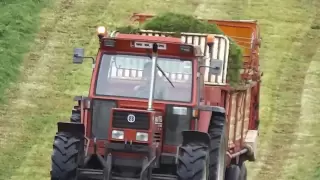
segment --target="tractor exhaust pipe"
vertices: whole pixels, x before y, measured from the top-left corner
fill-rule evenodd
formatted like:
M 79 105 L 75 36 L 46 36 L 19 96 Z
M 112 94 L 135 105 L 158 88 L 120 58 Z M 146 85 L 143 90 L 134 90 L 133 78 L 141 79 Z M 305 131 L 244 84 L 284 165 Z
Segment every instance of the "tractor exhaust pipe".
M 152 64 L 151 75 L 150 92 L 148 102 L 148 109 L 146 110 L 152 111 L 154 110 L 153 107 L 154 94 L 155 88 L 155 83 L 156 73 L 157 63 L 158 53 L 157 55 L 158 50 L 158 46 L 157 43 L 154 43 L 152 49 L 153 53 L 152 54 Z

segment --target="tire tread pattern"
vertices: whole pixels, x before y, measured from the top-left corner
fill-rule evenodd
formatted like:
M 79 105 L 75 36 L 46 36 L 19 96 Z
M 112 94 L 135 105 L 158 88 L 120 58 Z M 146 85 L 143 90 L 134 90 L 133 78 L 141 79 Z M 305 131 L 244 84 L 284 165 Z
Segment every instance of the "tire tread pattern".
M 51 179 L 52 180 L 69 180 L 75 177 L 76 170 L 78 163 L 79 148 L 80 144 L 80 139 L 64 133 L 58 132 L 55 137 L 53 147 L 53 152 L 51 158 L 52 162 Z
M 81 123 L 81 111 L 78 109 L 74 108 L 72 111 L 70 119 L 71 122 L 80 123 Z
M 178 159 L 178 171 L 177 169 L 178 180 L 199 180 L 202 178 L 203 170 L 204 170 L 203 166 L 206 160 L 207 152 L 204 146 L 199 145 L 201 146 L 189 146 L 181 147 L 180 151 L 181 153 Z
M 209 169 L 210 173 L 209 174 L 210 178 L 208 179 L 212 180 L 215 180 L 218 174 L 218 171 L 219 151 L 221 144 L 221 136 L 223 136 L 225 132 L 224 130 L 225 128 L 225 118 L 221 116 L 216 116 L 212 118 L 214 119 L 210 124 L 208 132 L 211 139 L 210 161 L 210 165 Z
M 191 144 L 180 148 L 180 155 L 178 158 L 178 167 L 177 172 L 178 180 L 198 180 L 202 179 L 202 175 L 204 170 L 204 165 L 206 160 L 207 152 L 206 147 L 199 144 Z M 210 148 L 211 146 L 209 157 L 210 155 L 209 176 L 209 180 L 216 180 L 218 167 L 219 155 L 219 151 L 221 144 L 221 136 L 224 136 L 225 131 L 225 118 L 220 116 L 215 116 L 209 127 L 208 133 L 210 136 L 211 141 Z

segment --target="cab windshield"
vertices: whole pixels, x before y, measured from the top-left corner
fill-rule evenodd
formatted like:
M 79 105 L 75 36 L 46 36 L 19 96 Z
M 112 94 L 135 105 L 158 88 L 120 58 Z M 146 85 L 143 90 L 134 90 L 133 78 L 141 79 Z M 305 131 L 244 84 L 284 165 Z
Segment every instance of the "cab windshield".
M 151 57 L 135 55 L 111 54 L 104 54 L 102 57 L 99 68 L 95 91 L 96 95 L 124 97 L 146 99 L 149 97 L 149 93 L 151 76 L 151 68 L 152 62 L 150 58 Z M 173 85 L 166 79 L 158 68 L 157 69 L 155 84 L 155 88 L 154 99 L 157 100 L 172 101 L 187 102 L 191 102 L 192 98 L 192 73 L 193 66 L 192 61 L 179 59 L 159 57 L 157 61 L 158 65 L 164 72 Z

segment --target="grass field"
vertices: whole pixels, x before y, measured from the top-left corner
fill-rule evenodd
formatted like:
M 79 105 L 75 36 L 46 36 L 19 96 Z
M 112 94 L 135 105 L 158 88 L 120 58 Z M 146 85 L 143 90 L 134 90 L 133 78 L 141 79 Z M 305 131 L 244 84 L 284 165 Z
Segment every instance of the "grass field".
M 56 130 L 56 122 L 60 120 L 67 120 L 71 112 L 73 95 L 87 94 L 91 71 L 90 61 L 80 66 L 73 66 L 72 61 L 72 47 L 85 47 L 87 55 L 95 55 L 98 44 L 95 34 L 95 27 L 102 24 L 110 28 L 127 23 L 130 15 L 134 12 L 156 13 L 165 11 L 170 5 L 170 11 L 193 14 L 204 18 L 245 19 L 258 19 L 261 25 L 263 40 L 261 56 L 262 66 L 264 73 L 261 100 L 261 129 L 259 161 L 250 165 L 249 180 L 315 180 L 320 179 L 320 146 L 316 146 L 320 143 L 320 123 L 316 120 L 320 119 L 320 99 L 318 95 L 320 91 L 320 47 L 318 43 L 320 39 L 320 15 L 317 11 L 320 7 L 320 2 L 313 0 L 262 0 L 253 2 L 249 0 L 219 0 L 214 2 L 207 0 L 165 0 L 160 2 L 145 0 L 126 1 L 122 0 L 56 0 L 51 3 L 40 4 L 36 6 L 32 3 L 43 2 L 34 0 L 23 0 L 33 8 L 29 11 L 26 4 L 23 10 L 13 11 L 19 6 L 11 6 L 10 10 L 4 6 L 0 6 L 0 12 L 10 12 L 10 17 L 14 18 L 25 10 L 25 16 L 18 16 L 23 19 L 19 25 L 5 30 L 5 36 L 1 36 L 6 18 L 0 13 L 0 67 L 7 71 L 0 70 L 0 94 L 12 81 L 20 65 L 21 73 L 17 81 L 8 88 L 4 97 L 10 101 L 4 105 L 0 106 L 0 133 L 1 137 L 0 142 L 0 180 L 41 180 L 49 178 L 50 160 L 53 136 Z M 18 37 L 13 36 L 16 31 L 28 33 L 28 37 L 21 32 Z M 10 74 L 10 78 L 5 78 L 4 74 Z M 29 35 L 37 31 L 36 36 Z M 9 1 L 15 3 L 19 1 Z
M 28 52 L 30 43 L 34 38 L 34 36 L 39 26 L 39 14 L 42 8 L 49 0 L 37 0 L 39 1 L 31 0 L 18 1 L 16 0 L 2 0 L 0 3 L 0 13 L 1 11 L 0 20 L 0 62 L 0 94 L 3 94 L 5 89 L 9 86 L 10 82 L 16 80 L 16 75 L 19 70 L 19 66 L 23 58 L 24 54 Z M 2 95 L 0 97 L 0 103 L 4 100 Z

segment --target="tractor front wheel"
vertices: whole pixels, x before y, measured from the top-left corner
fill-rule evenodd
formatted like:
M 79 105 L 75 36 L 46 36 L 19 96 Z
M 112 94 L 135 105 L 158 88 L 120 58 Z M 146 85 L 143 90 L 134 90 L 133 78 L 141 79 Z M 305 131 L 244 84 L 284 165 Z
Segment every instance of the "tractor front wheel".
M 77 169 L 80 158 L 80 149 L 81 144 L 80 139 L 68 134 L 62 132 L 58 132 L 55 137 L 54 143 L 53 146 L 53 152 L 51 157 L 52 159 L 51 176 L 51 180 L 74 180 L 76 176 L 76 169 Z
M 177 172 L 178 180 L 225 180 L 225 174 L 227 142 L 225 127 L 225 118 L 221 116 L 216 116 L 212 118 L 208 133 L 210 137 L 210 149 L 204 146 L 200 143 L 192 142 L 181 147 L 180 148 L 181 152 L 179 155 Z
M 202 145 L 198 145 L 190 144 L 190 147 L 189 145 L 182 147 L 180 147 L 180 151 L 181 153 L 178 160 L 178 167 L 177 172 L 178 180 L 208 180 L 209 155 L 208 151 L 205 149 L 207 148 Z

